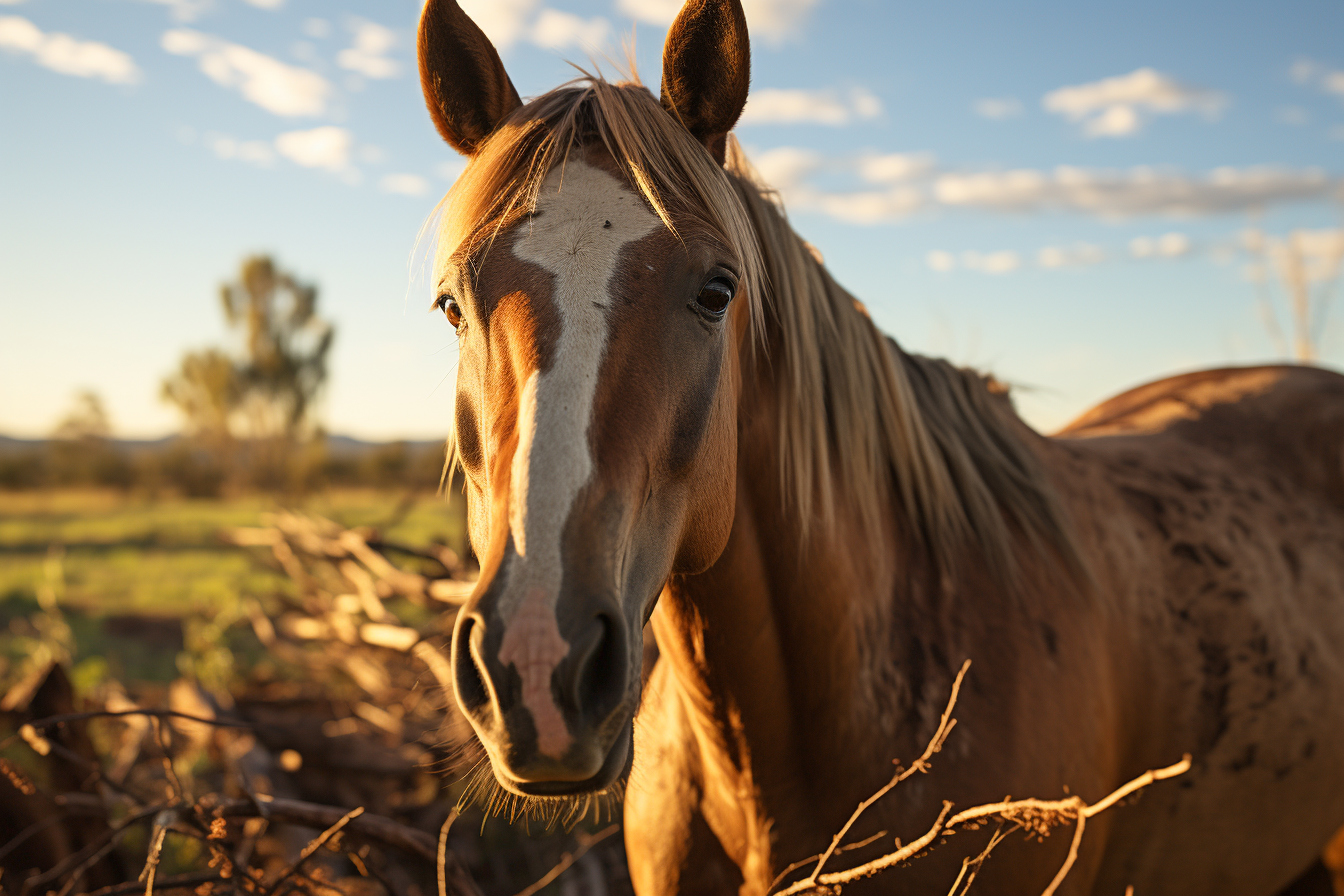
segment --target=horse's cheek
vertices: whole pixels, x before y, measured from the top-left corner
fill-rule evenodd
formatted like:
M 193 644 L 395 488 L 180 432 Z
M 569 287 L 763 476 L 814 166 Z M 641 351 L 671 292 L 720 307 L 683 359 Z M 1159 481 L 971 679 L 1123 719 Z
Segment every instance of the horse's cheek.
M 673 572 L 679 574 L 696 574 L 704 571 L 715 563 L 726 547 L 735 514 L 736 492 L 737 431 L 734 411 L 729 414 L 717 413 L 705 440 L 701 456 L 688 483 L 688 503 Z

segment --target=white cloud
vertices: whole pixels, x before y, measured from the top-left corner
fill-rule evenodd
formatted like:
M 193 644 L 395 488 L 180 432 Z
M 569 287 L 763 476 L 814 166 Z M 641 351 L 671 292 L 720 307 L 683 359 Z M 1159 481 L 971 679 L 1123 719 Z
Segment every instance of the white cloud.
M 595 52 L 607 42 L 612 27 L 606 18 L 598 17 L 587 19 L 554 9 L 547 8 L 541 10 L 531 28 L 529 35 L 531 42 L 541 47 L 555 50 L 574 47 Z
M 1290 74 L 1293 80 L 1300 84 L 1307 85 L 1314 85 L 1325 92 L 1335 94 L 1344 100 L 1344 70 L 1331 70 L 1322 64 L 1309 59 L 1298 59 L 1290 69 Z
M 923 191 L 911 183 L 934 169 L 933 157 L 923 154 L 864 154 L 854 158 L 829 159 L 810 150 L 794 147 L 779 147 L 752 156 L 752 161 L 763 181 L 777 190 L 791 210 L 817 211 L 842 221 L 859 224 L 873 224 L 907 217 L 926 203 Z M 883 188 L 845 192 L 822 190 L 807 182 L 811 177 L 826 171 L 840 172 L 857 170 L 863 180 Z
M 950 272 L 956 268 L 956 258 L 954 254 L 946 251 L 937 250 L 926 253 L 926 264 L 932 270 L 942 273 Z
M 1072 246 L 1052 246 L 1042 247 L 1037 253 L 1037 263 L 1040 268 L 1055 269 L 1075 267 L 1086 267 L 1098 264 L 1106 260 L 1106 253 L 1101 247 L 1086 243 L 1079 243 Z
M 337 53 L 337 64 L 342 68 L 353 71 L 371 79 L 383 79 L 396 77 L 400 70 L 399 64 L 385 55 L 396 43 L 396 34 L 389 28 L 367 20 L 353 18 L 349 26 L 354 36 L 354 45 Z
M 177 55 L 197 57 L 200 70 L 220 86 L 239 89 L 244 98 L 274 114 L 287 117 L 323 115 L 333 89 L 326 79 L 310 70 L 290 65 L 246 47 L 191 29 L 180 28 L 167 31 L 162 35 L 161 46 L 165 51 Z
M 36 63 L 55 72 L 72 76 L 99 79 L 111 84 L 130 84 L 138 82 L 143 75 L 131 56 L 104 43 L 80 40 L 61 32 L 44 32 L 26 18 L 15 16 L 0 16 L 0 49 L 31 56 Z
M 281 155 L 304 167 L 317 168 L 336 173 L 342 173 L 350 169 L 350 158 L 353 147 L 353 137 L 348 130 L 334 126 L 325 126 L 307 130 L 284 132 L 275 139 L 275 147 Z
M 429 183 L 425 178 L 418 175 L 406 173 L 396 173 L 383 176 L 379 182 L 379 189 L 386 193 L 405 195 L 416 197 L 424 195 L 429 189 Z
M 250 5 L 262 9 L 273 11 L 277 10 L 283 6 L 284 0 L 244 0 Z
M 539 0 L 460 0 L 460 6 L 481 29 L 498 49 L 506 49 L 525 36 L 528 21 L 539 4 Z
M 543 48 L 557 50 L 572 47 L 590 51 L 601 50 L 611 34 L 610 22 L 600 16 L 588 19 L 552 8 L 541 8 L 541 0 L 460 0 L 461 7 L 500 51 L 506 50 L 523 39 Z
M 986 253 L 982 253 L 974 251 L 966 251 L 961 254 L 961 265 L 965 268 L 983 273 L 997 275 L 1010 273 L 1017 270 L 1021 265 L 1021 259 L 1017 252 L 1008 250 Z
M 1286 106 L 1279 109 L 1277 113 L 1279 120 L 1286 124 L 1297 126 L 1305 125 L 1309 120 L 1309 113 L 1301 107 L 1297 106 Z
M 1143 112 L 1169 114 L 1198 111 L 1209 117 L 1216 116 L 1226 104 L 1226 97 L 1219 92 L 1186 85 L 1150 68 L 1141 68 L 1131 73 L 1081 85 L 1060 88 L 1047 94 L 1042 101 L 1045 109 L 1082 124 L 1084 133 L 1089 136 L 1128 136 L 1136 133 L 1143 127 Z
M 1049 173 L 1037 170 L 944 174 L 934 182 L 934 198 L 946 205 L 1017 212 L 1072 211 L 1113 218 L 1141 215 L 1205 215 L 1242 212 L 1272 204 L 1326 197 L 1338 184 L 1318 169 L 1285 169 L 1261 166 L 1245 168 L 1219 168 L 1200 178 L 1146 167 L 1117 171 L 1060 167 Z
M 188 22 L 193 21 L 215 6 L 213 0 L 142 0 L 142 2 L 151 2 L 168 8 L 171 17 L 177 21 Z
M 795 147 L 783 146 L 750 155 L 751 161 L 763 181 L 769 185 L 784 193 L 798 186 L 808 177 L 820 169 L 825 163 L 824 157 L 811 150 Z
M 0 6 L 11 5 L 20 5 L 27 0 L 0 0 Z
M 1141 236 L 1133 238 L 1130 242 L 1130 254 L 1136 259 L 1159 258 L 1177 258 L 1187 256 L 1193 248 L 1191 240 L 1187 235 L 1177 232 L 1170 232 L 1156 238 Z
M 324 39 L 330 36 L 332 32 L 332 27 L 330 21 L 322 18 L 313 17 L 304 20 L 301 29 L 304 35 L 313 39 Z
M 870 119 L 879 116 L 882 111 L 881 103 L 876 96 L 861 88 L 855 88 L 843 95 L 833 90 L 767 89 L 752 90 L 738 124 L 790 124 L 809 123 L 835 126 L 847 124 L 855 119 Z
M 857 160 L 858 175 L 866 182 L 874 184 L 894 184 L 907 182 L 928 176 L 935 170 L 936 164 L 934 157 L 927 153 L 882 154 L 868 153 L 860 156 Z
M 664 27 L 669 27 L 679 12 L 683 4 L 683 0 L 617 0 L 617 10 L 621 13 L 641 22 Z
M 252 140 L 242 141 L 228 135 L 216 133 L 207 133 L 203 139 L 204 144 L 221 160 L 235 160 L 262 167 L 270 167 L 275 162 L 275 151 L 268 142 L 260 140 Z
M 763 38 L 768 43 L 778 43 L 796 34 L 812 8 L 819 0 L 742 0 L 750 34 Z M 617 0 L 618 11 L 639 21 L 664 27 L 669 27 L 683 6 L 683 0 Z
M 1324 89 L 1339 96 L 1344 100 L 1344 71 L 1334 71 L 1326 75 L 1322 80 L 1322 85 Z
M 976 101 L 973 107 L 976 114 L 982 117 L 993 120 L 1003 120 L 1016 117 L 1022 114 L 1023 108 L 1019 100 L 1011 97 L 1007 98 L 984 98 Z

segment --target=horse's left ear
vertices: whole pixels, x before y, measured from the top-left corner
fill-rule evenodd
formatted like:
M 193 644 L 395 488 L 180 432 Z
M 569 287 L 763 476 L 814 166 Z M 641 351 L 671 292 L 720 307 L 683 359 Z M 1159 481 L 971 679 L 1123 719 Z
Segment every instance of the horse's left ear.
M 431 116 L 438 131 L 449 144 L 463 154 L 472 155 L 507 115 L 522 104 L 493 44 L 454 0 L 427 0 L 419 21 L 417 49 L 422 90 Z
M 740 0 L 687 0 L 668 33 L 663 52 L 661 103 L 668 112 L 681 121 L 695 138 L 707 147 L 721 165 L 724 161 L 727 135 L 738 119 L 746 103 L 749 87 L 750 52 L 746 21 Z

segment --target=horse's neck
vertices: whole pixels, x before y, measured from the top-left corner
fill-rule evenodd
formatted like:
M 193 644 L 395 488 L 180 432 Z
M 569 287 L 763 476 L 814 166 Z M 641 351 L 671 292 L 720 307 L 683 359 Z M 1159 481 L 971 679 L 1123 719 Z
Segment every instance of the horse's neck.
M 772 432 L 753 433 L 750 426 L 743 429 L 735 521 L 729 544 L 718 562 L 704 574 L 674 579 L 665 593 L 654 623 L 664 661 L 668 663 L 706 774 L 729 778 L 736 799 L 755 793 L 779 837 L 817 824 L 817 816 L 852 811 L 851 791 L 869 787 L 869 779 L 887 775 L 892 755 L 911 754 L 921 728 L 920 695 L 902 670 L 923 660 L 907 660 L 900 645 L 912 642 L 913 621 L 896 615 L 919 612 L 919 566 L 892 520 L 880 556 L 867 556 L 860 546 L 872 543 L 843 512 L 830 532 L 814 527 L 804 543 L 779 486 Z M 837 777 L 856 776 L 850 786 L 836 787 Z M 829 807 L 837 793 L 843 794 L 844 807 Z

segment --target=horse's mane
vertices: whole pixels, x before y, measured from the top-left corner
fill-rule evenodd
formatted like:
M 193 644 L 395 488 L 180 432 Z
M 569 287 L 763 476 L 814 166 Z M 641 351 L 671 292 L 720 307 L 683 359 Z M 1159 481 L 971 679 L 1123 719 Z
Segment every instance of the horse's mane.
M 733 139 L 721 168 L 638 80 L 616 83 L 587 75 L 521 106 L 493 133 L 444 200 L 438 257 L 476 258 L 500 232 L 530 214 L 544 177 L 572 151 L 600 143 L 671 231 L 689 218 L 727 242 L 743 264 L 742 281 L 750 306 L 751 358 L 776 383 L 781 482 L 804 533 L 830 527 L 840 504 L 855 511 L 874 538 L 893 502 L 938 568 L 949 571 L 968 547 L 981 554 L 994 572 L 1014 573 L 1023 538 L 1033 547 L 1049 547 L 1071 560 L 1077 556 L 1041 462 L 1023 438 L 1029 429 L 1016 417 L 1003 387 L 979 373 L 906 353 L 875 328 L 862 305 L 831 278 L 813 250 L 791 229 L 774 192 L 760 181 Z

